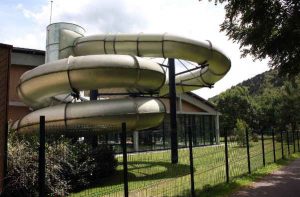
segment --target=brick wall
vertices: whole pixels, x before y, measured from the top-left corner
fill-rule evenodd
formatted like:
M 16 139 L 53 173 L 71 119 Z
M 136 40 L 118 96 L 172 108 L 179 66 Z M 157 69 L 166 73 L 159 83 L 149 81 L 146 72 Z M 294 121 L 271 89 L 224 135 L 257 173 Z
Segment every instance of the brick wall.
M 7 115 L 8 107 L 7 109 L 8 101 L 8 89 L 9 75 L 10 59 L 10 55 L 12 46 L 0 44 L 0 90 L 1 94 L 0 101 L 0 194 L 3 190 L 3 180 L 5 175 L 6 157 L 5 153 L 6 145 L 6 139 L 7 131 L 6 127 L 7 119 Z
M 9 101 L 22 101 L 19 98 L 17 94 L 16 89 L 19 83 L 19 80 L 22 74 L 31 69 L 35 67 L 20 65 L 11 65 L 10 73 L 10 77 L 9 90 L 10 90 L 9 95 Z
M 18 65 L 11 65 L 10 70 L 9 95 L 9 100 L 10 104 L 8 110 L 8 120 L 15 121 L 23 117 L 29 113 L 30 112 L 29 108 L 25 106 L 19 98 L 17 94 L 17 93 L 16 89 L 19 83 L 19 80 L 22 74 L 27 71 L 33 68 L 32 66 Z

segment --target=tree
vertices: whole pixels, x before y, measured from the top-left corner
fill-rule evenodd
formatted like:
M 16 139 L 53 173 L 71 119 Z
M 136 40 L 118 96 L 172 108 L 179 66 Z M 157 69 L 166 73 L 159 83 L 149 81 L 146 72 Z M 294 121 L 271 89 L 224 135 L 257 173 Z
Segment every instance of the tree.
M 237 119 L 236 124 L 234 129 L 234 133 L 236 136 L 237 142 L 239 146 L 245 146 L 247 142 L 246 139 L 246 129 L 248 129 L 248 126 L 246 122 L 240 119 Z
M 263 92 L 259 95 L 255 97 L 256 108 L 257 110 L 257 115 L 256 119 L 258 120 L 258 127 L 254 129 L 257 130 L 255 131 L 262 129 L 270 129 L 271 127 L 275 128 L 280 127 L 280 121 L 278 121 L 281 117 L 280 111 L 281 109 L 282 98 L 282 94 L 280 90 L 273 88 L 264 88 Z
M 284 86 L 282 88 L 282 99 L 281 110 L 280 115 L 281 113 L 280 119 L 282 127 L 291 124 L 292 129 L 295 130 L 297 129 L 298 125 L 300 122 L 300 77 L 296 77 L 294 81 L 286 81 Z
M 278 68 L 280 76 L 286 75 L 293 77 L 300 73 L 300 0 L 208 0 L 216 3 L 226 3 L 225 8 L 226 14 L 225 19 L 221 25 L 221 31 L 226 32 L 227 36 L 235 42 L 239 42 L 242 56 L 251 55 L 256 59 L 263 59 L 269 56 L 270 60 L 269 65 L 274 68 Z
M 227 129 L 232 132 L 236 124 L 237 119 L 240 119 L 247 122 L 248 124 L 252 124 L 253 119 L 255 113 L 255 109 L 253 104 L 249 96 L 249 92 L 247 88 L 238 86 L 236 87 L 231 89 L 221 94 L 216 102 L 217 108 L 222 114 L 220 117 L 220 125 L 223 129 Z

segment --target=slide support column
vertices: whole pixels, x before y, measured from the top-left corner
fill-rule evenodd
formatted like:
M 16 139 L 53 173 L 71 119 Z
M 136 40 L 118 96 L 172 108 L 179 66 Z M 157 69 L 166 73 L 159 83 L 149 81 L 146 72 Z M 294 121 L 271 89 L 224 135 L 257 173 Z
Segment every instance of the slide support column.
M 172 58 L 171 57 L 168 61 L 169 71 L 169 96 L 170 112 L 170 116 L 171 136 L 171 161 L 173 164 L 177 164 L 178 162 L 178 146 L 177 131 L 176 112 L 176 99 L 177 101 L 176 94 L 175 74 L 175 60 Z
M 98 94 L 98 90 L 90 90 L 90 99 L 91 101 L 96 100 L 97 100 Z M 98 137 L 97 135 L 93 135 L 91 139 L 91 141 L 92 147 L 96 148 L 98 145 Z

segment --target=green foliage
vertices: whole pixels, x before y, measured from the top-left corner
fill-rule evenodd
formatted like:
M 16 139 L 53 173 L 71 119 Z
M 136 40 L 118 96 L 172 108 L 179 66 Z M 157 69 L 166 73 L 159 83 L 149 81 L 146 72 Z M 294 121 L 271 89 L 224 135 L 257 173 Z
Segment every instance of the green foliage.
M 212 190 L 214 188 L 209 184 L 207 184 L 203 186 L 203 190 L 204 192 L 208 192 Z
M 70 192 L 79 190 L 85 187 L 89 187 L 100 181 L 104 178 L 111 175 L 116 171 L 117 163 L 114 152 L 112 148 L 104 145 L 93 148 L 89 145 L 83 142 L 72 142 L 71 140 L 64 138 L 49 137 L 46 146 L 46 192 L 56 196 L 66 195 Z M 8 148 L 8 185 L 5 191 L 5 196 L 37 196 L 38 186 L 38 140 L 37 136 L 18 136 L 15 132 L 9 131 Z
M 218 109 L 222 114 L 222 116 L 220 116 L 220 124 L 221 128 L 229 130 L 228 134 L 231 135 L 230 131 L 234 131 L 233 130 L 236 124 L 237 119 L 241 119 L 246 121 L 247 122 L 252 122 L 252 117 L 248 115 L 251 114 L 255 114 L 255 109 L 253 105 L 253 103 L 250 97 L 249 96 L 249 92 L 247 88 L 240 86 L 233 88 L 221 94 L 216 101 L 216 105 Z
M 276 134 L 275 138 L 276 142 L 281 142 L 281 134 L 279 133 L 277 134 Z
M 248 126 L 246 122 L 240 119 L 237 119 L 236 124 L 234 129 L 234 133 L 236 136 L 237 141 L 240 146 L 245 146 L 246 144 L 246 129 L 248 129 Z
M 261 129 L 265 129 L 272 128 L 276 130 L 285 130 L 290 128 L 290 130 L 296 130 L 299 128 L 300 116 L 300 80 L 298 75 L 293 80 L 286 78 L 278 78 L 276 70 L 271 70 L 256 76 L 237 85 L 215 97 L 211 98 L 210 101 L 215 103 L 218 109 L 222 114 L 220 121 L 221 130 L 225 127 L 232 131 L 232 128 L 238 118 L 244 120 L 252 130 L 257 132 Z
M 20 137 L 16 135 L 16 133 L 10 131 L 8 141 L 8 176 L 7 180 L 8 184 L 7 188 L 5 188 L 5 196 L 37 196 L 38 186 L 38 144 L 37 137 L 35 136 Z M 59 142 L 59 146 L 51 147 L 47 146 L 46 158 L 47 164 L 52 164 L 46 166 L 46 172 L 48 176 L 46 178 L 46 190 L 56 195 L 60 194 L 64 191 L 67 191 L 70 187 L 67 180 L 63 176 L 60 172 L 63 170 L 63 165 L 60 165 L 64 162 L 68 162 L 64 158 L 64 150 L 68 148 L 64 142 Z
M 258 142 L 259 141 L 259 137 L 257 133 L 252 133 L 252 141 L 254 142 Z
M 227 0 L 212 0 L 217 4 L 218 2 L 225 3 L 225 10 L 226 12 L 225 19 L 221 25 L 221 31 L 226 32 L 227 36 L 234 41 L 239 43 L 242 52 L 242 56 L 251 55 L 256 59 L 270 58 L 270 65 L 274 68 L 279 68 L 280 74 L 283 75 L 287 74 L 291 76 L 295 76 L 300 73 L 300 68 L 299 64 L 300 60 L 300 0 L 237 0 L 233 1 Z
M 72 145 L 72 150 L 69 158 L 69 162 L 67 166 L 65 166 L 63 173 L 65 177 L 69 180 L 73 191 L 79 191 L 84 188 L 88 187 L 95 184 L 105 177 L 107 177 L 114 174 L 117 166 L 117 161 L 114 156 L 114 152 L 112 148 L 105 145 L 100 145 L 96 148 L 92 148 L 88 145 L 84 143 L 80 144 L 81 143 L 76 143 Z
M 282 124 L 288 125 L 286 124 L 291 124 L 292 129 L 295 130 L 299 128 L 300 118 L 300 76 L 296 77 L 294 81 L 286 81 L 283 87 L 282 88 L 282 93 L 283 91 L 281 106 L 282 110 L 280 111 L 280 115 L 282 119 L 281 118 Z

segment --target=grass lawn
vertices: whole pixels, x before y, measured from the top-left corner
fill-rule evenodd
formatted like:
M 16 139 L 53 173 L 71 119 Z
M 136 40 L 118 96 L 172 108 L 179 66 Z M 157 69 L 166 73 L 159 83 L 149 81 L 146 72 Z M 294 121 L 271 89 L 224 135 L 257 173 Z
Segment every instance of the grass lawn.
M 219 184 L 215 186 L 199 191 L 196 191 L 196 194 L 202 197 L 219 197 L 228 196 L 233 193 L 244 187 L 247 187 L 251 185 L 254 181 L 258 181 L 259 180 L 265 176 L 273 172 L 278 170 L 284 166 L 289 164 L 292 161 L 298 158 L 300 158 L 300 152 L 293 154 L 287 159 L 281 159 L 276 162 L 259 169 L 258 169 L 250 175 L 245 175 L 234 179 L 227 184 L 225 183 Z
M 252 175 L 245 179 L 235 178 L 248 173 L 246 147 L 242 147 L 235 143 L 229 143 L 228 154 L 229 152 L 229 165 L 230 179 L 239 181 L 233 181 L 228 184 L 222 184 L 226 181 L 224 144 L 214 146 L 198 147 L 193 148 L 195 177 L 195 188 L 198 193 L 202 191 L 213 191 L 210 196 L 218 195 L 218 191 L 222 194 L 244 185 L 256 178 L 261 174 L 267 173 L 271 170 L 278 169 L 283 163 L 274 164 L 262 169 L 267 171 L 256 170 L 263 166 L 262 151 L 261 141 L 257 142 L 251 142 L 250 150 Z M 179 149 L 179 163 L 176 165 L 170 163 L 170 150 L 165 151 L 149 152 L 128 155 L 129 181 L 129 188 L 130 196 L 189 196 L 190 186 L 190 177 L 189 154 L 188 149 Z M 78 193 L 71 194 L 71 196 L 123 196 L 123 184 L 122 157 L 118 157 L 119 165 L 115 174 L 108 178 L 104 179 L 92 188 L 87 189 Z M 274 162 L 272 140 L 268 138 L 265 142 L 265 158 L 266 164 Z M 281 144 L 276 142 L 276 158 L 279 159 L 282 157 L 281 152 Z M 287 146 L 285 143 L 284 148 L 284 154 L 287 155 Z M 291 153 L 294 149 L 290 146 Z

